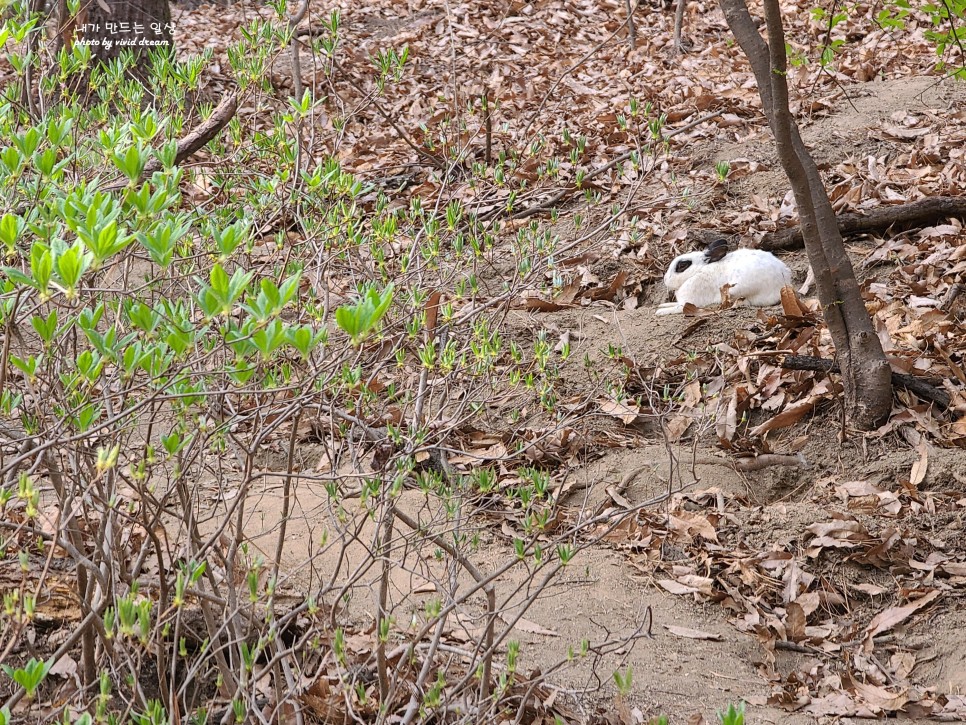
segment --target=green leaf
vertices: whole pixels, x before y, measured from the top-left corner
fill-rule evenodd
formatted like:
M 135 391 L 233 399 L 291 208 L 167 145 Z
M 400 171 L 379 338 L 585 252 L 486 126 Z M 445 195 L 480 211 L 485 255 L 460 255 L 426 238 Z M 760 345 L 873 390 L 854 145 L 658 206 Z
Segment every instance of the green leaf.
M 62 251 L 54 260 L 54 269 L 59 277 L 58 282 L 62 286 L 67 298 L 73 300 L 76 296 L 76 290 L 92 261 L 93 255 L 85 249 L 84 243 L 78 240 L 70 247 Z
M 111 152 L 111 158 L 117 168 L 133 183 L 138 181 L 146 165 L 148 159 L 148 155 L 145 149 L 138 144 L 129 147 L 123 155 L 116 152 Z
M 54 663 L 53 660 L 47 662 L 41 661 L 31 658 L 24 667 L 15 669 L 8 665 L 3 665 L 3 671 L 25 690 L 26 695 L 30 700 L 34 697 L 37 688 L 45 678 Z
M 8 254 L 13 254 L 16 250 L 16 245 L 25 228 L 26 224 L 25 220 L 20 216 L 10 213 L 6 213 L 0 220 L 0 241 L 6 248 Z

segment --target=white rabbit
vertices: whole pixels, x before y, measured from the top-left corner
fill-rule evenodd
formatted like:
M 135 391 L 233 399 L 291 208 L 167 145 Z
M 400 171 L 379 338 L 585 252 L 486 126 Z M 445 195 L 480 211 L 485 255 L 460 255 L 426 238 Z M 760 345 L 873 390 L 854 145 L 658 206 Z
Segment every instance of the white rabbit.
M 704 252 L 692 252 L 678 256 L 671 263 L 664 277 L 665 286 L 674 291 L 676 302 L 660 304 L 656 311 L 657 315 L 680 314 L 687 302 L 699 307 L 710 307 L 719 305 L 722 299 L 721 288 L 726 285 L 731 285 L 727 292 L 730 298 L 744 301 L 753 306 L 770 306 L 780 303 L 782 287 L 791 283 L 791 270 L 781 261 L 769 252 L 751 249 L 738 249 L 729 253 L 726 240 L 716 240 Z

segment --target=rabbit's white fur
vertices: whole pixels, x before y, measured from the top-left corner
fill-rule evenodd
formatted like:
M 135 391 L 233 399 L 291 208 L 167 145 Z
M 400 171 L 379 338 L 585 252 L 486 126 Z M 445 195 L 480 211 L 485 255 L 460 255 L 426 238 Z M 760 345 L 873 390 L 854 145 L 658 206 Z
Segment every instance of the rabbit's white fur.
M 676 302 L 660 304 L 656 312 L 657 316 L 682 313 L 686 302 L 699 307 L 710 307 L 720 305 L 722 298 L 721 289 L 725 284 L 732 285 L 728 291 L 729 298 L 744 300 L 748 305 L 765 307 L 778 304 L 781 299 L 781 288 L 791 283 L 791 270 L 781 261 L 769 252 L 751 249 L 738 249 L 722 255 L 723 242 L 717 242 L 704 252 L 693 252 L 676 257 L 671 263 L 664 277 L 665 286 L 674 291 Z M 678 272 L 682 262 L 691 262 Z

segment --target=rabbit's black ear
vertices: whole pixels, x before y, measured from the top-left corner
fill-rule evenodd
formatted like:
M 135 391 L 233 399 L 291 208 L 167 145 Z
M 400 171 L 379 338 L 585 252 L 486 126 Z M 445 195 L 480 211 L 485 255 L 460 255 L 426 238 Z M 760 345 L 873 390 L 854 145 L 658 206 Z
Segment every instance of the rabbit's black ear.
M 706 259 L 709 263 L 720 261 L 728 252 L 728 242 L 723 239 L 719 239 L 712 242 L 706 249 L 704 254 Z

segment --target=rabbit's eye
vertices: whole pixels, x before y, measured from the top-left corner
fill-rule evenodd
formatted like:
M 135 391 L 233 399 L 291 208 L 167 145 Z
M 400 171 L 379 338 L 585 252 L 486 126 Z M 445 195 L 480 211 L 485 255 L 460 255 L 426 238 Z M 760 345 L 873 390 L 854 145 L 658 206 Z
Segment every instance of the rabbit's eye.
M 675 269 L 675 273 L 681 273 L 692 265 L 692 260 L 681 260 L 676 263 Z

